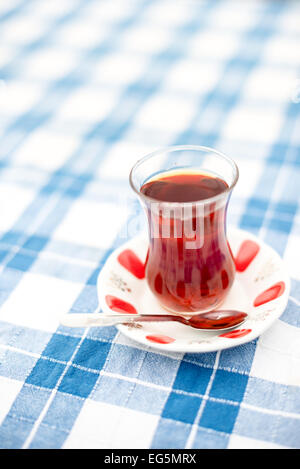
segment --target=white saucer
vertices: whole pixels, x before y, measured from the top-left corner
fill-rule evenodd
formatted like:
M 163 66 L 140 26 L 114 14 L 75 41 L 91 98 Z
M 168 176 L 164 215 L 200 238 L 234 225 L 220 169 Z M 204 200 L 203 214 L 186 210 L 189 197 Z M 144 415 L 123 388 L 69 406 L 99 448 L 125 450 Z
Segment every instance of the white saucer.
M 235 309 L 247 312 L 249 317 L 246 322 L 232 331 L 215 331 L 203 332 L 175 322 L 137 324 L 136 327 L 125 325 L 117 326 L 120 332 L 136 342 L 161 350 L 176 352 L 196 353 L 211 352 L 237 346 L 251 341 L 259 336 L 270 327 L 275 320 L 281 315 L 287 304 L 290 287 L 290 281 L 282 259 L 273 249 L 248 232 L 236 229 L 229 229 L 228 234 L 229 242 L 237 264 L 237 274 L 232 288 L 223 304 L 221 309 Z M 148 241 L 145 236 L 139 236 L 132 239 L 113 252 L 107 260 L 99 275 L 97 285 L 100 306 L 103 312 L 121 314 L 114 306 L 109 307 L 108 300 L 115 298 L 127 303 L 130 309 L 139 313 L 166 313 L 151 292 L 143 275 L 142 268 L 135 270 L 135 276 L 128 265 L 137 256 L 143 265 L 147 253 Z M 121 256 L 123 266 L 117 259 Z

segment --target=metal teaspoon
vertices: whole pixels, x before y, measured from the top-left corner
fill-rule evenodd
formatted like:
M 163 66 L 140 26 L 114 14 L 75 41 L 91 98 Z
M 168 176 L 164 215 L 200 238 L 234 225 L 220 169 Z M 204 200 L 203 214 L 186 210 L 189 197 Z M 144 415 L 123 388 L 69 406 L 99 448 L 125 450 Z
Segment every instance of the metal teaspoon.
M 194 315 L 189 318 L 177 315 L 161 314 L 114 314 L 110 315 L 102 313 L 100 314 L 96 313 L 86 314 L 76 313 L 64 315 L 60 321 L 62 325 L 69 327 L 89 327 L 96 326 L 100 327 L 111 326 L 119 324 L 130 324 L 142 322 L 166 322 L 175 321 L 194 328 L 206 331 L 231 329 L 245 322 L 248 316 L 245 312 L 234 310 L 217 310 Z

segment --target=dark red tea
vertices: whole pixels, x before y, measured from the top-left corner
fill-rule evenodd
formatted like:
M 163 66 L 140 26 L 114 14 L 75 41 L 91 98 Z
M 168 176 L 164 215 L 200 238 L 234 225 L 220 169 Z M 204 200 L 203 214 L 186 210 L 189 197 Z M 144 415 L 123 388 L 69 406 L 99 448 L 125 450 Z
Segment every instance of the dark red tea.
M 170 174 L 167 176 L 162 176 L 158 179 L 156 179 L 144 184 L 141 188 L 141 192 L 145 195 L 159 201 L 168 202 L 193 202 L 202 200 L 213 197 L 223 192 L 228 188 L 226 182 L 219 178 L 204 174 L 196 173 L 181 173 L 174 172 L 174 175 Z
M 147 203 L 149 222 L 150 226 L 156 226 L 156 233 L 151 235 L 146 267 L 146 275 L 150 288 L 163 306 L 173 311 L 182 312 L 194 312 L 212 309 L 221 304 L 228 292 L 233 282 L 235 271 L 233 257 L 226 238 L 225 227 L 228 197 L 211 198 L 223 193 L 228 187 L 227 183 L 218 177 L 202 173 L 173 171 L 165 175 L 163 173 L 154 180 L 146 183 L 140 189 L 141 193 L 153 199 L 151 203 Z M 185 231 L 186 222 L 190 222 L 195 231 L 197 226 L 202 226 L 201 243 L 191 246 L 191 234 Z M 170 210 L 165 211 L 164 207 L 172 208 L 172 204 L 164 204 L 164 202 L 177 202 L 183 210 L 188 204 L 191 208 L 187 219 L 186 212 L 178 212 Z

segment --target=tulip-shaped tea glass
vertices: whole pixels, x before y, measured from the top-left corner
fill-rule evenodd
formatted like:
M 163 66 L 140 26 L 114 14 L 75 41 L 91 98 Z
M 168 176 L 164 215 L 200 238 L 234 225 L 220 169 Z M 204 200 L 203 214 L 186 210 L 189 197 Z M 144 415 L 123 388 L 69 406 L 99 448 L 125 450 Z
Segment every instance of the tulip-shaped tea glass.
M 172 312 L 192 314 L 215 309 L 221 305 L 233 284 L 235 273 L 235 266 L 231 250 L 226 235 L 226 212 L 232 190 L 238 179 L 238 169 L 233 160 L 215 150 L 199 146 L 190 145 L 186 146 L 174 146 L 159 150 L 144 157 L 135 164 L 130 173 L 130 183 L 133 189 L 138 195 L 147 215 L 149 231 L 149 247 L 146 262 L 146 279 L 151 290 L 163 307 Z

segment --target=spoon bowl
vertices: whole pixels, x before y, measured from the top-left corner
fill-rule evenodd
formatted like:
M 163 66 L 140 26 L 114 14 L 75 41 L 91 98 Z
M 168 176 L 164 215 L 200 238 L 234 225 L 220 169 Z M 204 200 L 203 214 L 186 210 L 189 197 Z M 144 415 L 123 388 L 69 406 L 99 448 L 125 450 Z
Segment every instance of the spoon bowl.
M 181 323 L 187 326 L 197 329 L 205 331 L 224 330 L 231 329 L 244 323 L 248 317 L 247 313 L 234 310 L 218 310 L 198 314 L 190 317 L 166 314 L 112 314 L 110 315 L 101 313 L 81 314 L 70 314 L 64 315 L 61 319 L 61 324 L 68 327 L 103 327 L 112 326 L 118 324 L 130 324 L 144 322 L 168 322 L 172 321 Z

